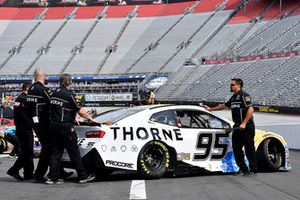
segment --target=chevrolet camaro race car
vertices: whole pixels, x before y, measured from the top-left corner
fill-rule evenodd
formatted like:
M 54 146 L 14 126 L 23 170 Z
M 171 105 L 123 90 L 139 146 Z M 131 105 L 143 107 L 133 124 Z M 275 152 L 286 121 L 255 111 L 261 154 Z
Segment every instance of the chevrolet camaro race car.
M 87 169 L 97 174 L 108 173 L 117 170 L 128 170 L 135 171 L 144 178 L 148 179 L 161 177 L 168 172 L 175 174 L 182 168 L 190 170 L 196 168 L 202 171 L 219 172 L 237 172 L 238 168 L 234 158 L 231 142 L 233 122 L 208 111 L 202 107 L 185 105 L 154 105 L 150 106 L 139 106 L 114 110 L 103 113 L 94 118 L 99 124 L 94 126 L 80 125 L 75 127 L 78 138 L 78 143 L 81 155 Z M 289 151 L 286 141 L 279 135 L 269 132 L 256 129 L 255 140 L 258 162 L 258 166 L 261 171 L 276 171 L 280 169 L 285 170 L 290 169 L 289 156 Z M 62 159 L 64 165 L 68 166 L 70 163 L 68 155 L 65 152 Z

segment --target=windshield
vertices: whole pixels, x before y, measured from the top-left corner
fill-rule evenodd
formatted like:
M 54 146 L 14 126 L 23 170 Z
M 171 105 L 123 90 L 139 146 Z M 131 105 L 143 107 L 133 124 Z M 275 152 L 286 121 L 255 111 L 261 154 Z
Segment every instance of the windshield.
M 98 123 L 112 122 L 113 124 L 121 120 L 122 119 L 131 115 L 139 112 L 146 109 L 148 107 L 142 106 L 137 106 L 139 107 L 134 107 L 119 109 L 110 111 L 103 113 L 93 119 Z

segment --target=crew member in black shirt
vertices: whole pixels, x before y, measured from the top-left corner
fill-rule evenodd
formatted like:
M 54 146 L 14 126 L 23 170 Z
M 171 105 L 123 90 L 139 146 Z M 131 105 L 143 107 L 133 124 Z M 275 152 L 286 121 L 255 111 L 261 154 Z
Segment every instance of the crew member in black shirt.
M 24 180 L 28 180 L 33 178 L 33 172 L 34 168 L 33 159 L 33 141 L 32 124 L 32 120 L 28 116 L 27 111 L 28 113 L 28 109 L 26 106 L 26 100 L 28 91 L 32 85 L 29 81 L 22 84 L 22 92 L 16 99 L 14 103 L 14 123 L 16 127 L 16 135 L 20 144 L 21 152 L 13 166 L 7 171 L 8 175 L 12 176 L 18 180 L 23 180 L 19 173 L 20 169 L 24 168 Z
M 41 70 L 36 70 L 34 73 L 34 79 L 35 81 L 28 93 L 27 99 L 27 103 L 29 108 L 29 115 L 33 122 L 33 128 L 42 146 L 39 160 L 38 165 L 35 171 L 35 179 L 38 181 L 45 181 L 44 176 L 47 172 L 50 160 L 51 152 L 51 138 L 49 133 L 50 123 L 49 117 L 50 117 L 49 109 L 51 90 L 45 86 L 45 73 Z
M 72 82 L 72 77 L 68 74 L 62 74 L 60 77 L 60 87 L 54 91 L 51 97 L 50 114 L 51 112 L 51 133 L 55 142 L 54 141 L 53 153 L 51 157 L 49 178 L 51 179 L 47 181 L 46 180 L 46 184 L 56 184 L 63 183 L 63 180 L 59 179 L 60 175 L 60 161 L 63 154 L 64 149 L 66 149 L 69 155 L 71 162 L 74 166 L 73 166 L 77 172 L 79 181 L 79 183 L 85 183 L 94 179 L 95 175 L 87 173 L 82 162 L 77 142 L 77 136 L 73 125 L 77 113 L 82 117 L 86 119 L 90 122 L 95 122 L 87 113 L 86 111 L 77 104 L 74 93 L 70 89 Z
M 238 129 L 233 131 L 232 140 L 232 144 L 235 158 L 236 162 L 240 169 L 238 173 L 246 176 L 257 172 L 257 164 L 255 148 L 254 144 L 255 128 L 253 117 L 254 108 L 253 109 L 250 95 L 242 90 L 243 85 L 243 81 L 239 78 L 231 79 L 230 90 L 234 93 L 232 97 L 225 104 L 221 104 L 215 107 L 203 106 L 209 111 L 226 109 L 225 108 L 230 106 L 232 113 L 232 118 L 234 122 L 234 127 L 238 127 Z M 246 164 L 244 159 L 243 146 L 245 147 L 246 156 L 247 156 L 249 163 L 250 171 Z

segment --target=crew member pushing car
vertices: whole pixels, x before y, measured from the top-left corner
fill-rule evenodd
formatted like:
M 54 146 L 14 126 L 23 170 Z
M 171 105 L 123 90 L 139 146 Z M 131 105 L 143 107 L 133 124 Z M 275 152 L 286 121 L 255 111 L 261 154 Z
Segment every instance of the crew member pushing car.
M 243 81 L 239 78 L 231 79 L 230 90 L 234 93 L 232 97 L 225 104 L 221 104 L 215 107 L 203 106 L 209 111 L 226 109 L 225 108 L 230 106 L 232 113 L 232 118 L 234 122 L 234 127 L 237 127 L 238 129 L 233 131 L 232 140 L 232 144 L 235 158 L 236 162 L 240 169 L 238 173 L 246 176 L 257 172 L 257 164 L 255 148 L 254 144 L 255 128 L 253 117 L 254 108 L 253 109 L 250 95 L 242 90 L 243 85 Z M 250 171 L 245 163 L 243 150 L 243 146 L 245 147 L 246 155 L 248 159 L 249 163 Z
M 84 167 L 81 159 L 79 150 L 77 142 L 77 136 L 73 124 L 77 113 L 82 117 L 86 119 L 90 122 L 95 122 L 84 109 L 79 106 L 76 101 L 74 93 L 70 89 L 72 82 L 72 77 L 68 74 L 62 74 L 60 77 L 60 87 L 54 91 L 51 97 L 50 108 L 50 115 L 51 123 L 50 130 L 54 140 L 53 147 L 53 153 L 51 157 L 49 178 L 51 179 L 45 182 L 48 184 L 55 184 L 64 183 L 60 178 L 60 167 L 61 163 L 60 161 L 63 154 L 64 149 L 66 149 L 69 155 L 71 162 L 74 166 L 73 166 L 77 172 L 79 180 L 79 183 L 85 183 L 91 181 L 95 178 L 95 174 L 88 174 Z

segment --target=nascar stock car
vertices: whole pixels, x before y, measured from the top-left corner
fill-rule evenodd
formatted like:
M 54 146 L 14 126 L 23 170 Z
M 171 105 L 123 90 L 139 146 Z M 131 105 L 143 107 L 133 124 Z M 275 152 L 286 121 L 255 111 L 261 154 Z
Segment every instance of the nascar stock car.
M 88 169 L 96 174 L 107 173 L 117 170 L 127 170 L 136 171 L 142 177 L 146 179 L 159 178 L 163 176 L 166 172 L 170 172 L 176 175 L 180 168 L 190 169 L 195 168 L 205 171 L 218 172 L 236 172 L 238 169 L 234 158 L 231 141 L 233 122 L 208 111 L 199 106 L 181 105 L 153 105 L 151 106 L 141 106 L 118 109 L 105 112 L 94 118 L 98 125 L 88 126 L 87 124 L 75 126 L 80 152 L 83 160 Z M 286 170 L 290 169 L 289 156 L 289 151 L 286 141 L 279 135 L 269 132 L 256 129 L 255 142 L 258 160 L 258 166 L 260 170 L 267 171 Z M 70 165 L 70 159 L 65 151 L 62 161 L 65 166 Z

